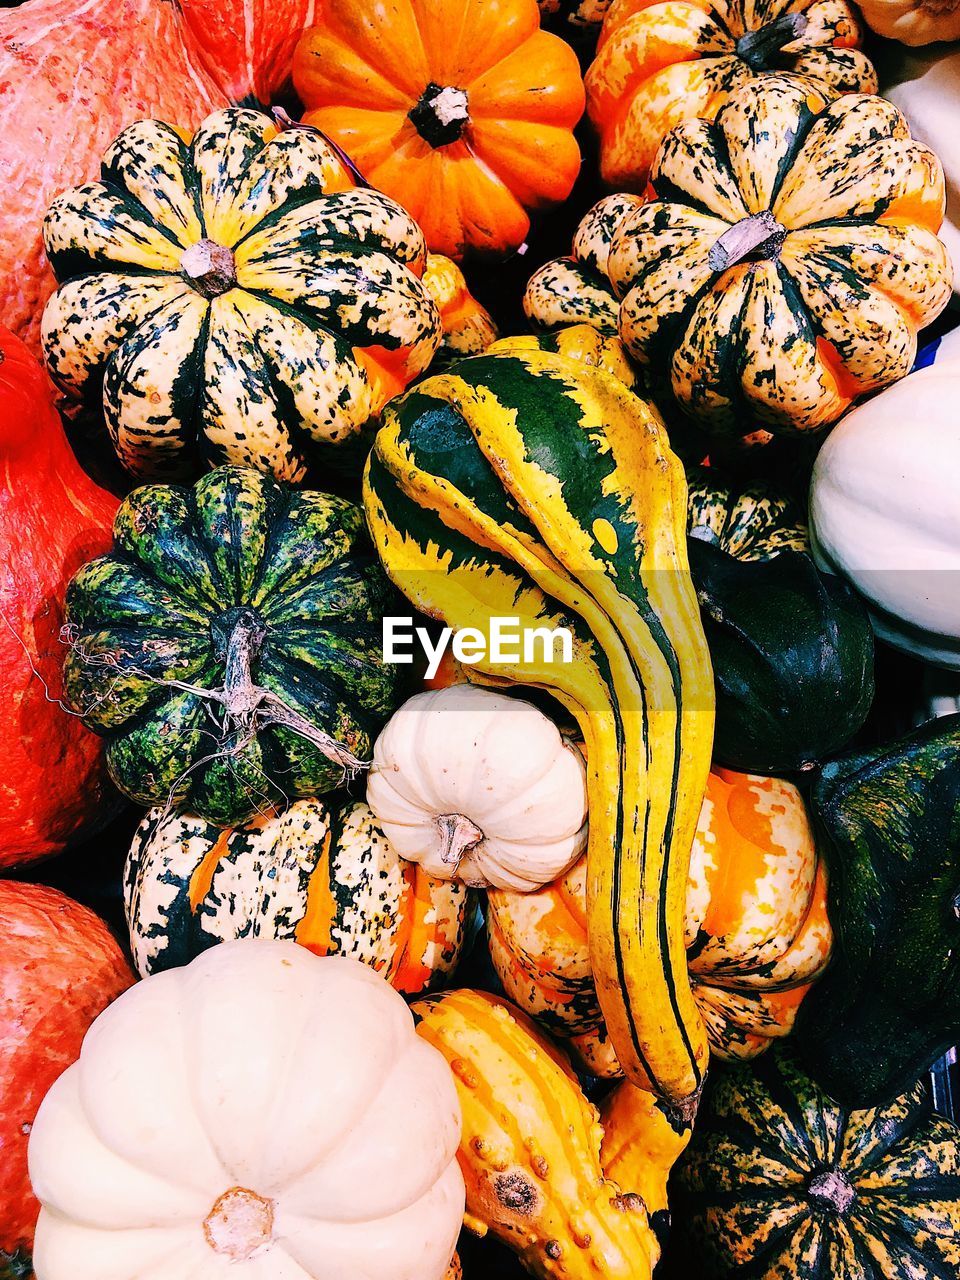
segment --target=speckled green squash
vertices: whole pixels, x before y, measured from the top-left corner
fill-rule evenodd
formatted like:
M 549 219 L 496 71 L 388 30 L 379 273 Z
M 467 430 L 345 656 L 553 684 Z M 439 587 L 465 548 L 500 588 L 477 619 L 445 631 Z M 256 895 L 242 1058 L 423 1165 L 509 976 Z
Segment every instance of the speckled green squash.
M 140 121 L 123 130 L 104 156 L 99 180 L 66 191 L 54 201 L 43 224 L 46 251 L 60 284 L 43 316 L 43 348 L 53 380 L 72 397 L 102 400 L 106 421 L 120 460 L 134 475 L 152 479 L 190 479 L 212 461 L 247 464 L 286 480 L 300 480 L 320 446 L 339 445 L 358 433 L 388 399 L 427 366 L 441 339 L 440 313 L 421 282 L 427 251 L 421 230 L 395 201 L 369 188 L 354 188 L 352 176 L 319 131 L 299 126 L 282 130 L 256 110 L 228 109 L 209 116 L 191 140 L 163 121 Z
M 109 771 L 120 789 L 141 805 L 173 804 L 224 826 L 242 822 L 268 806 L 334 788 L 371 748 L 373 738 L 397 702 L 397 667 L 382 662 L 381 618 L 394 607 L 394 594 L 373 556 L 360 510 L 344 499 L 313 492 L 298 493 L 248 468 L 222 467 L 204 477 L 193 490 L 157 484 L 136 489 L 121 506 L 114 524 L 114 553 L 88 563 L 75 575 L 67 591 L 67 623 L 72 643 L 64 668 L 65 691 L 71 706 L 91 728 L 106 736 Z
M 608 273 L 621 303 L 619 333 L 632 356 L 649 371 L 662 395 L 715 437 L 737 440 L 760 426 L 775 434 L 815 433 L 834 423 L 855 399 L 903 377 L 914 363 L 918 330 L 933 321 L 950 299 L 952 274 L 945 248 L 936 236 L 944 212 L 944 180 L 940 163 L 928 148 L 911 139 L 900 111 L 881 98 L 855 93 L 827 103 L 828 92 L 789 77 L 763 76 L 734 91 L 713 122 L 689 120 L 667 133 L 656 156 L 651 178 L 656 197 L 638 208 L 619 226 L 609 253 Z
M 613 194 L 602 199 L 582 219 L 574 236 L 570 256 L 549 261 L 536 271 L 529 280 L 523 298 L 524 311 L 533 328 L 539 331 L 551 331 L 571 324 L 587 324 L 604 334 L 617 334 L 619 303 L 608 275 L 608 260 L 611 244 L 620 225 L 643 204 L 639 197 L 627 194 Z
M 960 1129 L 932 1112 L 921 1088 L 878 1110 L 847 1111 L 824 1095 L 782 1050 L 776 1050 L 751 1068 L 739 1066 L 711 1076 L 689 1148 L 674 1173 L 671 1200 L 676 1238 L 689 1242 L 699 1276 L 759 1280 L 953 1280 L 960 1272 Z
M 463 947 L 469 893 L 459 882 L 435 880 L 398 856 L 364 802 L 303 799 L 281 812 L 258 815 L 238 827 L 224 830 L 200 818 L 155 809 L 146 815 L 134 836 L 124 873 L 124 898 L 132 955 L 141 976 L 187 964 L 209 945 L 240 938 L 292 939 L 319 955 L 349 955 L 375 969 L 403 993 L 416 996 L 434 988 L 455 969 Z
M 743 488 L 725 481 L 713 467 L 692 467 L 687 469 L 688 489 L 688 531 L 690 536 L 719 547 L 730 556 L 742 561 L 762 561 L 771 559 L 783 550 L 804 551 L 808 550 L 808 533 L 803 509 L 789 494 L 777 491 L 770 485 L 757 483 Z

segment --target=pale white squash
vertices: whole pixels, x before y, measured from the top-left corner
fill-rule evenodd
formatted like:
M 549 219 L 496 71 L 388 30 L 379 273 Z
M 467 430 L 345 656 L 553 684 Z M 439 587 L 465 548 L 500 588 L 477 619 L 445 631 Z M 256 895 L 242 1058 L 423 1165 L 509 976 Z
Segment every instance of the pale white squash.
M 879 34 L 909 46 L 917 46 L 960 39 L 960 0 L 860 0 L 860 8 L 866 24 Z
M 941 161 L 944 173 L 946 194 L 946 214 L 938 235 L 949 251 L 954 271 L 954 295 L 960 294 L 960 51 L 956 47 L 944 49 L 938 46 L 934 52 L 901 49 L 891 52 L 883 69 L 881 93 L 895 103 L 904 115 L 912 136 L 932 149 Z M 957 0 L 951 19 L 956 34 L 952 36 L 928 36 L 929 39 L 960 39 L 960 0 Z M 864 15 L 870 22 L 872 11 L 908 7 L 897 0 L 893 4 L 880 2 L 864 9 Z
M 377 740 L 367 786 L 367 802 L 400 856 L 418 862 L 432 877 L 460 880 L 469 885 L 531 891 L 561 875 L 585 848 L 587 804 L 585 767 L 580 753 L 564 741 L 554 722 L 528 702 L 461 683 L 413 697 L 395 713 Z
M 351 958 L 318 958 L 293 942 L 241 941 L 215 946 L 188 966 L 147 977 L 108 1008 L 88 1031 L 79 1060 L 58 1079 L 43 1101 L 29 1141 L 30 1176 L 41 1206 L 33 1258 L 37 1280 L 341 1280 L 441 1280 L 452 1257 L 464 1206 L 464 1185 L 455 1157 L 460 1137 L 460 1109 L 450 1070 L 442 1056 L 418 1037 L 404 1000 L 370 969 Z
M 829 436 L 818 457 L 812 479 L 810 505 L 811 550 L 820 567 L 845 576 L 867 601 L 876 634 L 896 647 L 938 665 L 960 669 L 960 412 L 960 365 L 948 360 L 912 375 L 851 412 Z

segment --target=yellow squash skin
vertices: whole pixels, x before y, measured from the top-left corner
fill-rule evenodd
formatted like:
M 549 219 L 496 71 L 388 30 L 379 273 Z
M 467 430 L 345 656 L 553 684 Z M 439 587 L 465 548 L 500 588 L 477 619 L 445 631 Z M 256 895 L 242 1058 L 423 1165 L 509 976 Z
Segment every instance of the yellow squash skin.
M 716 769 L 710 775 L 694 842 L 686 899 L 685 943 L 694 998 L 705 1022 L 713 1056 L 726 1060 L 754 1057 L 792 1030 L 799 1004 L 831 958 L 832 934 L 826 907 L 826 877 L 800 793 L 789 782 Z M 559 879 L 530 895 L 497 890 L 488 894 L 487 930 L 490 955 L 508 996 L 545 1027 L 565 1040 L 589 1073 L 608 1078 L 622 1074 L 604 1027 L 593 984 L 587 935 L 585 862 L 581 861 Z
M 930 149 L 911 139 L 901 112 L 881 98 L 854 93 L 834 100 L 787 77 L 766 77 L 748 83 L 732 94 L 714 121 L 688 120 L 665 136 L 652 171 L 653 198 L 619 225 L 608 259 L 609 276 L 621 302 L 620 335 L 633 358 L 649 370 L 654 385 L 712 437 L 737 440 L 760 426 L 775 434 L 816 433 L 834 423 L 853 401 L 904 376 L 915 361 L 918 330 L 932 321 L 950 300 L 952 274 L 946 250 L 936 235 L 944 215 L 944 179 L 940 163 Z
M 624 1187 L 628 1187 L 642 1197 L 651 1216 L 668 1212 L 667 1182 L 673 1165 L 688 1146 L 693 1130 L 692 1121 L 677 1116 L 649 1093 L 624 1080 L 606 1096 L 600 1110 L 603 1138 L 601 1146 L 601 1163 L 606 1176 Z
M 550 333 L 517 336 L 498 339 L 486 348 L 491 354 L 535 350 L 553 351 L 563 356 L 609 372 L 632 391 L 637 389 L 637 374 L 617 334 L 602 331 L 586 323 L 577 323 Z
M 683 911 L 690 848 L 708 771 L 714 713 L 712 672 L 685 560 L 685 479 L 657 418 L 612 375 L 543 351 L 474 357 L 389 405 L 365 474 L 364 502 L 373 539 L 389 575 L 418 608 L 454 627 L 486 627 L 490 616 L 519 616 L 523 626 L 566 625 L 574 635 L 574 662 L 476 663 L 471 679 L 532 684 L 550 691 L 577 717 L 587 745 L 591 821 L 587 887 L 591 963 L 611 1040 L 626 1075 L 672 1101 L 690 1103 L 700 1088 L 708 1054 L 705 1033 L 690 992 L 684 952 Z
M 614 0 L 605 19 L 595 58 L 586 75 L 589 114 L 600 140 L 600 170 L 607 185 L 643 192 L 658 146 L 667 132 L 685 119 L 712 119 L 731 93 L 752 79 L 779 69 L 821 91 L 876 93 L 877 73 L 860 47 L 863 31 L 855 6 L 847 0 L 778 0 L 774 3 L 756 3 L 752 0 Z
M 606 1178 L 600 1160 L 602 1132 L 595 1107 L 585 1098 L 568 1063 L 517 1010 L 485 992 L 457 991 L 414 1004 L 418 1034 L 445 1056 L 454 1074 L 462 1112 L 462 1136 L 458 1157 L 467 1190 L 465 1224 L 481 1236 L 490 1231 L 517 1253 L 527 1269 L 539 1277 L 561 1280 L 648 1280 L 661 1252 L 642 1197 Z M 668 1168 L 646 1174 L 653 1187 L 665 1182 Z

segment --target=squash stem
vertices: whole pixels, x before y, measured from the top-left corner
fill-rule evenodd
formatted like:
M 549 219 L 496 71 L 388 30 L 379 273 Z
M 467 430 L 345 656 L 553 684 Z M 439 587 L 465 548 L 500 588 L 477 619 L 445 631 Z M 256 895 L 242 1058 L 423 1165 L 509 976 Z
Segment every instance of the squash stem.
M 440 855 L 442 863 L 456 869 L 465 855 L 475 849 L 484 838 L 484 832 L 464 814 L 444 814 L 436 816 L 436 824 L 440 833 L 441 842 Z
M 809 21 L 804 12 L 791 12 L 783 14 L 756 30 L 748 31 L 737 40 L 735 52 L 755 73 L 773 69 L 784 47 L 801 37 L 807 29 Z
M 434 149 L 459 141 L 470 119 L 466 90 L 452 86 L 443 86 L 430 82 L 413 108 L 409 111 L 408 116 L 422 138 Z
M 722 272 L 748 258 L 764 260 L 778 255 L 786 234 L 786 228 L 781 225 L 770 211 L 766 210 L 747 217 L 733 225 L 716 240 L 709 250 L 708 259 L 709 266 L 716 272 Z

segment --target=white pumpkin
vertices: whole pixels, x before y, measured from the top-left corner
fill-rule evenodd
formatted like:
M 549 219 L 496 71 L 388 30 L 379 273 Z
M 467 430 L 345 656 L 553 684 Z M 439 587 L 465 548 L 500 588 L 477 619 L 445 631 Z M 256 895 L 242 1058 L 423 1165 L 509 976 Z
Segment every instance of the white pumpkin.
M 955 0 L 860 0 L 860 8 L 866 24 L 879 34 L 909 46 L 917 46 L 960 39 L 960 4 Z
M 392 717 L 377 740 L 367 786 L 367 802 L 400 856 L 418 862 L 433 878 L 458 879 L 471 886 L 531 891 L 556 878 L 574 863 L 587 843 L 587 802 L 585 765 L 579 751 L 565 742 L 554 723 L 530 703 L 463 683 L 412 697 Z
M 810 506 L 811 550 L 820 567 L 845 576 L 866 599 L 877 635 L 896 647 L 938 665 L 960 669 L 960 413 L 960 365 L 947 361 L 913 374 L 851 412 L 829 436 L 818 457 L 812 478 Z
M 243 941 L 215 946 L 188 966 L 147 977 L 108 1008 L 88 1031 L 79 1060 L 58 1079 L 43 1101 L 29 1141 L 29 1173 L 41 1206 L 33 1260 L 37 1280 L 357 1280 L 441 1280 L 454 1250 L 464 1206 L 464 1185 L 456 1160 L 460 1131 L 459 1104 L 450 1069 L 440 1054 L 415 1035 L 412 1016 L 401 997 L 367 967 L 349 958 L 318 958 L 293 942 Z
M 960 115 L 960 50 L 939 48 L 933 53 L 901 50 L 892 51 L 883 72 L 881 92 L 901 110 L 908 124 L 911 136 L 930 147 L 940 159 L 943 167 L 946 191 L 946 214 L 938 235 L 947 247 L 954 268 L 954 295 L 960 294 Z M 951 16 L 957 36 L 930 36 L 929 39 L 951 39 L 960 37 L 960 3 Z M 874 5 L 877 10 L 895 7 L 887 2 Z M 863 15 L 870 21 L 870 13 L 866 8 Z

